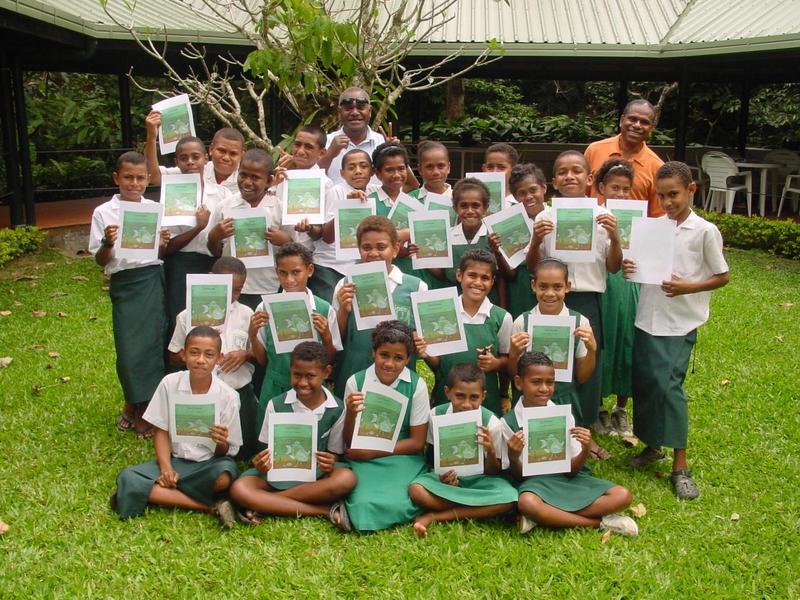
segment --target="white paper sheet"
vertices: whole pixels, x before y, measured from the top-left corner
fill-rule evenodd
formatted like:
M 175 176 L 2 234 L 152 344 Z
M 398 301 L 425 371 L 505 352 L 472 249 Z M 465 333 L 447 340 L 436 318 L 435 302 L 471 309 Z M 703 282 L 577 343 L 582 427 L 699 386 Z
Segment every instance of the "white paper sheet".
M 287 481 L 308 482 L 316 481 L 317 457 L 318 420 L 314 413 L 299 414 L 293 413 L 270 413 L 268 423 L 268 446 L 271 450 L 272 467 L 267 473 L 267 482 L 283 482 Z M 286 432 L 286 426 L 296 428 L 294 432 Z M 297 438 L 293 443 L 292 436 L 286 433 L 295 433 Z M 308 447 L 309 430 L 311 446 L 310 453 Z M 276 428 L 279 434 L 276 448 Z M 288 466 L 275 466 L 285 464 Z
M 180 394 L 168 400 L 170 414 L 169 431 L 171 443 L 190 443 L 203 445 L 213 451 L 217 446 L 212 439 L 207 427 L 220 423 L 219 405 L 215 401 L 215 397 L 210 394 Z M 213 423 L 208 421 L 213 413 Z
M 187 94 L 182 94 L 177 96 L 160 101 L 152 105 L 152 109 L 161 113 L 162 123 L 158 131 L 159 146 L 161 155 L 175 152 L 178 141 L 185 136 L 196 136 L 191 105 Z
M 424 339 L 427 345 L 426 352 L 431 356 L 438 356 L 456 353 L 465 351 L 469 349 L 459 308 L 457 287 L 449 287 L 436 290 L 429 290 L 422 292 L 411 292 L 410 297 L 415 322 L 417 334 Z
M 515 268 L 525 260 L 532 236 L 532 223 L 527 215 L 524 204 L 517 203 L 497 213 L 488 216 L 482 219 L 490 233 L 498 233 L 501 238 L 500 252 L 510 268 Z M 511 218 L 515 224 L 521 221 L 527 228 L 527 235 L 516 232 L 510 239 L 502 234 L 504 229 L 503 225 L 508 223 Z
M 371 329 L 386 320 L 396 319 L 396 315 L 385 262 L 381 261 L 361 263 L 350 266 L 347 270 L 348 282 L 356 284 L 355 297 L 353 303 L 353 309 L 356 325 L 358 330 Z M 370 286 L 365 289 L 363 284 L 366 280 Z M 363 283 L 360 288 L 359 281 Z
M 640 217 L 632 220 L 631 242 L 627 258 L 633 260 L 636 265 L 636 271 L 629 277 L 630 281 L 645 284 L 661 285 L 663 281 L 672 279 L 675 239 L 677 229 L 675 221 L 665 217 L 656 218 Z
M 408 408 L 409 399 L 393 389 L 377 382 L 366 382 L 362 390 L 365 397 L 364 404 L 364 410 L 357 415 L 355 420 L 351 448 L 389 452 L 393 452 Z
M 325 190 L 324 171 L 317 169 L 304 169 L 302 170 L 287 170 L 286 175 L 286 180 L 280 184 L 280 196 L 282 200 L 282 225 L 294 225 L 306 218 L 310 224 L 323 224 L 325 220 Z
M 449 234 L 450 228 L 450 221 L 448 212 L 443 210 L 431 211 L 424 210 L 410 213 L 409 218 L 410 242 L 418 247 L 418 253 L 412 256 L 412 269 L 443 268 L 452 268 L 453 264 L 452 246 Z M 415 228 L 418 223 L 422 223 L 422 231 L 418 233 Z M 440 227 L 433 228 L 429 226 L 440 223 Z
M 606 208 L 617 218 L 619 234 L 621 239 L 621 245 L 623 252 L 623 257 L 627 257 L 630 243 L 630 236 L 633 217 L 648 217 L 648 201 L 644 200 L 612 199 L 610 198 L 606 200 Z
M 252 246 L 245 252 L 241 247 L 237 248 L 236 233 L 228 239 L 231 249 L 231 255 L 240 259 L 249 268 L 274 267 L 274 247 L 266 240 L 266 230 L 270 222 L 268 209 L 262 208 L 252 208 L 232 210 L 223 216 L 234 219 L 234 231 L 238 220 L 264 217 L 265 228 L 262 236 L 258 237 L 257 232 L 253 232 L 251 242 L 257 242 L 258 246 Z
M 506 198 L 506 177 L 504 172 L 469 172 L 465 174 L 465 178 L 474 178 L 479 180 L 486 184 L 490 191 L 491 196 L 489 208 L 486 214 L 493 214 L 501 211 L 507 207 Z
M 428 192 L 425 197 L 424 202 L 425 209 L 429 211 L 442 210 L 446 210 L 448 213 L 450 221 L 450 227 L 454 227 L 457 221 L 457 216 L 453 208 L 452 197 L 447 195 Z
M 152 203 L 119 201 L 119 227 L 114 248 L 114 257 L 120 259 L 149 260 L 158 260 L 160 235 L 163 211 L 163 205 Z
M 216 328 L 223 336 L 227 322 L 227 318 L 230 308 L 232 297 L 232 274 L 186 274 L 186 332 L 191 331 L 195 326 L 206 325 Z M 224 288 L 224 299 L 220 301 L 220 288 Z
M 598 204 L 596 198 L 552 198 L 552 210 L 554 231 L 547 236 L 548 250 L 549 255 L 569 263 L 592 262 L 596 261 L 596 221 Z M 568 218 L 574 215 L 573 210 L 592 210 L 591 225 L 588 221 L 575 223 Z M 561 218 L 561 228 L 559 228 L 559 218 Z
M 387 216 L 395 225 L 398 230 L 407 228 L 405 226 L 408 216 L 416 211 L 421 211 L 425 209 L 422 203 L 408 195 L 401 192 L 393 204 Z M 405 219 L 399 216 L 405 212 Z
M 341 215 L 349 211 L 364 211 L 362 219 L 367 216 L 376 214 L 375 198 L 368 198 L 366 202 L 356 199 L 347 199 L 339 201 L 336 206 L 335 224 L 335 252 L 337 261 L 342 261 L 359 260 L 360 254 L 357 245 L 356 236 L 356 232 L 358 224 L 353 221 L 340 225 L 342 220 Z M 346 227 L 347 231 L 343 232 L 341 227 Z M 368 214 L 364 209 L 368 209 Z
M 525 443 L 521 457 L 523 476 L 528 476 L 559 473 L 567 473 L 571 471 L 571 461 L 569 423 L 570 405 L 523 408 L 523 427 Z M 545 433 L 544 437 L 535 433 L 537 442 L 532 450 L 542 454 L 531 456 L 531 430 L 537 431 L 537 422 L 541 424 L 545 419 L 550 419 L 547 429 L 552 431 L 552 435 Z
M 455 471 L 459 477 L 483 474 L 484 470 L 484 449 L 477 440 L 478 427 L 482 425 L 481 409 L 432 416 L 432 421 L 434 448 L 434 473 L 443 474 L 451 470 Z M 474 433 L 471 427 L 465 427 L 465 425 L 475 425 Z
M 162 174 L 160 193 L 160 202 L 164 207 L 164 215 L 161 223 L 166 227 L 185 225 L 193 227 L 197 224 L 195 213 L 202 201 L 202 182 L 200 173 L 193 173 L 189 174 Z M 191 196 L 191 203 L 188 201 Z
M 290 352 L 299 344 L 306 341 L 317 341 L 313 325 L 312 308 L 308 294 L 301 292 L 284 292 L 275 294 L 263 295 L 262 300 L 269 317 L 269 327 L 276 353 L 280 354 Z M 292 314 L 301 305 L 305 307 L 305 311 L 303 315 Z
M 553 361 L 555 370 L 555 381 L 560 382 L 569 382 L 573 381 L 575 317 L 570 316 L 544 315 L 529 315 L 528 324 L 529 344 L 528 351 L 540 351 L 544 353 Z M 564 333 L 568 329 L 569 335 L 568 341 Z M 565 349 L 565 340 L 567 345 Z

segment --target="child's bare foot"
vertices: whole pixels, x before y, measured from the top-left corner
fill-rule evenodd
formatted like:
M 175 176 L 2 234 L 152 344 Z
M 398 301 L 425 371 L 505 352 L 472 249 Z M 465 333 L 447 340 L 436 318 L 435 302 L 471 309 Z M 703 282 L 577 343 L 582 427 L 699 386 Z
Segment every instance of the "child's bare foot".
M 428 530 L 428 526 L 433 522 L 434 518 L 433 513 L 426 513 L 416 519 L 413 525 L 414 530 L 418 537 L 423 538 L 427 537 Z

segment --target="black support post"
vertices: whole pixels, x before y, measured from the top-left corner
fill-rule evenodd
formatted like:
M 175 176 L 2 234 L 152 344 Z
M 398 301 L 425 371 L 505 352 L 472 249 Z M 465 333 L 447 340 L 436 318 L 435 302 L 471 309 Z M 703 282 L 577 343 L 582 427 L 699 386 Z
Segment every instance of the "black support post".
M 23 71 L 19 57 L 15 57 L 13 64 L 13 80 L 17 133 L 19 144 L 19 150 L 22 178 L 22 194 L 25 210 L 25 222 L 29 225 L 36 225 L 35 208 L 33 194 L 32 171 L 26 108 L 25 101 Z
M 131 110 L 130 81 L 126 74 L 118 74 L 119 96 L 120 118 L 120 126 L 122 147 L 126 149 L 133 149 L 133 132 Z
M 20 184 L 18 149 L 16 131 L 16 124 L 13 105 L 13 86 L 12 75 L 7 56 L 4 52 L 0 52 L 0 121 L 2 132 L 2 138 L 7 185 L 10 193 L 10 223 L 12 227 L 24 224 L 24 212 L 22 191 Z
M 628 102 L 628 91 L 629 81 L 625 80 L 618 81 L 618 86 L 616 96 L 617 111 L 617 115 L 618 119 L 621 117 Z
M 751 91 L 751 84 L 746 80 L 742 82 L 740 90 L 740 104 L 738 130 L 738 152 L 741 158 L 745 158 L 748 136 L 750 99 Z
M 674 152 L 676 160 L 684 161 L 686 156 L 686 145 L 688 118 L 689 94 L 689 77 L 684 69 L 679 80 L 678 95 L 678 123 L 675 140 Z

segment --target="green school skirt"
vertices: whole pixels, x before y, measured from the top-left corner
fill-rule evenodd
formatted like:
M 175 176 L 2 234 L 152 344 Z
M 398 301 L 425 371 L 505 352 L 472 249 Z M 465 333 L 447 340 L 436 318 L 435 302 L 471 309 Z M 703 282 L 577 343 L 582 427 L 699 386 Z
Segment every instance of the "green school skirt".
M 236 457 L 239 460 L 249 461 L 252 456 L 256 453 L 258 444 L 258 436 L 260 432 L 260 428 L 257 417 L 258 405 L 258 400 L 255 394 L 252 384 L 248 384 L 238 389 L 240 404 L 239 414 L 243 439 L 243 443 Z
M 639 295 L 639 286 L 627 280 L 619 272 L 607 274 L 607 288 L 602 300 L 603 343 L 604 349 L 602 356 L 602 397 L 613 394 L 630 398 L 632 394 L 632 363 L 634 332 L 634 327 Z
M 195 252 L 183 252 L 179 251 L 167 257 L 164 262 L 164 268 L 166 280 L 167 300 L 167 314 L 169 322 L 169 332 L 174 331 L 176 315 L 186 308 L 186 274 L 208 274 L 211 270 L 215 257 Z
M 603 335 L 601 301 L 602 295 L 596 292 L 571 292 L 566 295 L 565 302 L 567 307 L 580 313 L 588 319 L 591 325 L 597 345 L 596 360 L 596 367 L 591 377 L 584 384 L 575 384 L 576 391 L 580 405 L 580 411 L 575 411 L 576 426 L 588 427 L 597 421 L 601 402 L 602 380 Z
M 360 531 L 373 531 L 388 528 L 395 525 L 408 523 L 422 512 L 412 503 L 408 493 L 408 487 L 412 481 L 424 473 L 427 469 L 423 455 L 391 455 L 364 461 L 349 460 L 348 464 L 358 479 L 358 483 L 346 501 L 346 509 L 354 529 Z
M 314 273 L 307 284 L 313 295 L 324 300 L 330 304 L 332 300 L 336 284 L 344 277 L 344 275 L 329 267 L 315 264 L 315 268 Z
M 143 404 L 150 401 L 165 372 L 164 355 L 166 329 L 164 272 L 160 264 L 124 270 L 111 275 L 110 296 L 112 304 L 112 319 L 116 357 L 116 370 L 126 403 Z
M 209 505 L 214 501 L 215 495 L 213 488 L 214 483 L 219 476 L 226 472 L 230 474 L 232 481 L 238 477 L 239 473 L 233 458 L 227 457 L 214 457 L 206 461 L 198 462 L 171 457 L 172 468 L 180 475 L 176 489 L 202 504 Z M 123 519 L 141 515 L 147 506 L 149 495 L 160 474 L 160 470 L 157 461 L 153 460 L 148 462 L 126 468 L 117 477 L 117 494 L 116 511 Z
M 500 476 L 477 475 L 465 477 L 459 477 L 459 485 L 455 486 L 447 484 L 441 482 L 438 475 L 433 472 L 428 472 L 414 479 L 413 484 L 418 484 L 437 497 L 465 506 L 489 506 L 508 503 L 515 503 L 518 498 L 518 492 L 507 480 Z
M 307 483 L 316 483 L 314 482 L 300 482 L 296 481 L 274 482 L 267 482 L 267 474 L 261 472 L 255 468 L 249 468 L 241 474 L 241 477 L 258 477 L 268 484 L 272 488 L 276 490 L 285 490 Z M 318 468 L 316 473 L 317 481 L 327 477 L 327 474 L 323 473 L 321 469 Z M 349 465 L 346 465 L 337 461 L 334 466 L 334 468 L 349 468 Z
M 510 280 L 506 280 L 507 284 L 507 292 L 508 312 L 511 313 L 513 319 L 530 310 L 538 303 L 531 287 L 531 276 L 524 262 L 517 267 L 516 273 L 514 278 Z
M 593 477 L 588 467 L 584 466 L 575 476 L 569 477 L 564 474 L 552 474 L 532 476 L 524 480 L 519 486 L 518 490 L 520 495 L 525 492 L 530 492 L 536 495 L 546 504 L 567 512 L 576 512 L 590 505 L 607 491 L 615 485 L 609 481 Z
M 648 446 L 658 448 L 662 446 L 680 449 L 686 448 L 688 439 L 688 400 L 683 386 L 692 349 L 696 341 L 696 329 L 684 336 L 653 336 L 636 327 L 633 354 L 633 422 L 635 435 Z

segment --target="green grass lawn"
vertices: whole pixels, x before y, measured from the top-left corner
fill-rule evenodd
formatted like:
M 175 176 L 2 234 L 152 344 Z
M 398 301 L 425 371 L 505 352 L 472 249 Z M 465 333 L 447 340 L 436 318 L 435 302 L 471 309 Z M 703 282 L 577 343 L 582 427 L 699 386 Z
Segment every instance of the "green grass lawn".
M 656 471 L 632 472 L 624 462 L 634 452 L 615 440 L 603 440 L 614 456 L 594 469 L 596 474 L 627 486 L 648 511 L 639 521 L 639 538 L 612 537 L 604 544 L 598 531 L 535 531 L 522 538 L 510 524 L 500 521 L 435 525 L 426 540 L 417 540 L 409 526 L 371 535 L 341 534 L 326 522 L 310 520 L 267 520 L 261 527 L 223 531 L 215 520 L 205 515 L 153 509 L 142 517 L 122 523 L 107 506 L 119 470 L 152 457 L 150 444 L 113 428 L 122 400 L 114 369 L 110 303 L 99 268 L 88 258 L 65 258 L 53 250 L 17 260 L 0 269 L 0 311 L 0 354 L 14 359 L 0 374 L 0 518 L 11 526 L 0 538 L 0 598 L 82 597 L 111 598 L 367 597 L 372 598 L 465 597 L 734 598 L 788 598 L 800 595 L 796 571 L 800 563 L 800 492 L 798 358 L 800 299 L 800 263 L 776 259 L 760 253 L 730 250 L 731 284 L 713 294 L 711 321 L 700 331 L 696 352 L 696 372 L 686 378 L 691 403 L 690 462 L 702 494 L 695 502 L 677 502 L 668 486 L 668 461 Z

